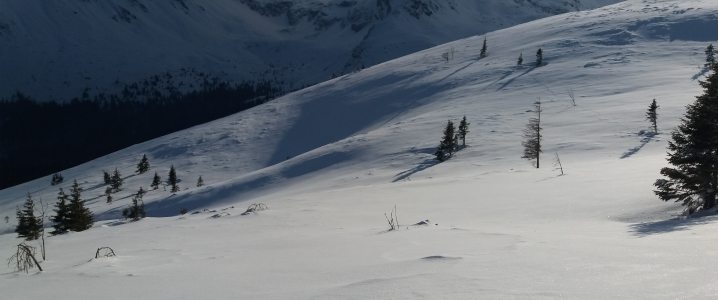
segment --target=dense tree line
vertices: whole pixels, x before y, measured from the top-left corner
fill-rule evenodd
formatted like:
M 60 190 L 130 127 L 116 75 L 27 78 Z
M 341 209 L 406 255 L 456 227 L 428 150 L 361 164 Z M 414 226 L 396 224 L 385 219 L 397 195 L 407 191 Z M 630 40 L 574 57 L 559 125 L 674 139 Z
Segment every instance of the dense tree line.
M 281 90 L 269 82 L 247 82 L 235 85 L 223 82 L 216 82 L 196 91 L 185 93 L 173 92 L 168 95 L 156 94 L 141 101 L 123 94 L 115 95 L 100 94 L 91 99 L 87 94 L 63 103 L 37 101 L 18 92 L 9 99 L 0 99 L 0 189 L 48 175 L 138 143 L 235 113 L 263 103 L 281 94 Z

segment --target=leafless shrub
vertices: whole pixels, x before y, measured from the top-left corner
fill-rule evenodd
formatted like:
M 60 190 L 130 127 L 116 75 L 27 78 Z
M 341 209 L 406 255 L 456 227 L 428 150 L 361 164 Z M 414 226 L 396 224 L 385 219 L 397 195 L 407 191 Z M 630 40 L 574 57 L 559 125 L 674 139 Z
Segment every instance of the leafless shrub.
M 570 88 L 567 92 L 573 104 L 573 106 L 576 106 L 574 91 L 571 89 Z
M 15 271 L 24 271 L 26 274 L 32 267 L 37 266 L 41 272 L 43 271 L 41 267 L 34 256 L 36 252 L 36 248 L 28 245 L 24 243 L 17 244 L 17 250 L 15 254 L 8 259 L 8 266 L 14 263 L 15 267 Z
M 443 53 L 442 52 L 441 57 L 447 61 L 445 62 L 448 62 L 450 57 L 450 53 L 448 51 Z
M 395 205 L 392 211 L 388 217 L 385 213 L 385 218 L 386 218 L 390 228 L 389 230 L 394 230 L 399 229 L 398 217 L 397 214 L 396 209 L 396 205 Z
M 112 257 L 116 256 L 112 248 L 108 247 L 101 247 L 97 249 L 97 250 L 95 258 L 104 257 Z M 103 254 L 100 253 L 102 252 Z
M 261 203 L 257 203 L 250 205 L 246 211 L 245 212 L 245 213 L 261 211 L 268 210 L 268 208 L 265 204 Z

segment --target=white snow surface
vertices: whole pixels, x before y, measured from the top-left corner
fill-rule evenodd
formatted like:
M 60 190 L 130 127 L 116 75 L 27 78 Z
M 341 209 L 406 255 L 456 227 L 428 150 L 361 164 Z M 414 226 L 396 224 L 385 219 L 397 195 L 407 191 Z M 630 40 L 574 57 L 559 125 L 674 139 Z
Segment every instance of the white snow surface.
M 621 0 L 515 0 L 332 0 L 312 1 L 236 0 L 52 0 L 0 0 L 0 98 L 6 98 L 18 91 L 42 101 L 53 100 L 65 101 L 80 96 L 86 91 L 89 97 L 102 93 L 119 94 L 125 86 L 138 84 L 139 88 L 167 92 L 170 88 L 185 91 L 198 89 L 206 79 L 215 77 L 224 81 L 269 80 L 290 90 L 329 79 L 334 74 L 348 73 L 363 65 L 370 66 L 451 41 L 508 27 L 560 13 L 594 8 L 616 3 Z M 161 80 L 152 80 L 153 76 L 160 76 Z
M 14 211 L 28 193 L 53 203 L 59 186 L 67 190 L 74 178 L 83 184 L 85 198 L 98 221 L 91 230 L 47 238 L 47 260 L 27 275 L 0 265 L 2 299 L 128 299 L 566 299 L 715 299 L 718 292 L 717 217 L 684 218 L 680 204 L 661 202 L 651 191 L 665 161 L 667 141 L 688 105 L 702 92 L 698 82 L 705 74 L 703 49 L 718 39 L 718 2 L 709 0 L 681 1 L 633 0 L 594 10 L 560 15 L 489 33 L 487 58 L 476 60 L 483 36 L 459 40 L 384 63 L 312 87 L 231 116 L 139 144 L 62 172 L 67 182 L 52 188 L 49 176 L 0 191 L 0 216 L 10 215 L 10 224 L 0 223 L 0 254 L 9 258 L 16 243 Z M 140 186 L 147 188 L 155 171 L 165 179 L 170 165 L 176 166 L 182 190 L 174 195 L 160 188 L 145 195 L 149 218 L 134 222 L 120 220 L 120 213 Z M 543 104 L 544 151 L 540 170 L 522 159 L 521 133 L 539 96 Z M 451 159 L 437 165 L 432 156 L 447 120 L 457 122 L 465 115 L 471 124 L 466 146 Z M 124 186 L 111 205 L 105 204 L 102 171 L 116 168 L 126 177 Z M 651 136 L 644 112 L 654 97 L 659 104 L 658 135 Z M 143 175 L 132 174 L 143 153 L 149 156 L 152 169 Z M 400 229 L 389 231 L 385 217 L 396 205 Z M 112 246 L 118 257 L 94 259 L 96 248 Z M 270 210 L 241 215 L 251 203 L 265 203 Z M 543 48 L 546 66 L 532 68 L 537 48 Z M 566 174 L 561 177 L 550 162 L 558 152 Z M 448 63 L 440 55 L 452 46 L 457 53 Z M 526 64 L 517 68 L 516 59 L 522 51 Z M 575 91 L 576 107 L 568 98 L 567 89 Z M 194 187 L 200 174 L 207 186 Z M 178 215 L 183 206 L 190 214 Z

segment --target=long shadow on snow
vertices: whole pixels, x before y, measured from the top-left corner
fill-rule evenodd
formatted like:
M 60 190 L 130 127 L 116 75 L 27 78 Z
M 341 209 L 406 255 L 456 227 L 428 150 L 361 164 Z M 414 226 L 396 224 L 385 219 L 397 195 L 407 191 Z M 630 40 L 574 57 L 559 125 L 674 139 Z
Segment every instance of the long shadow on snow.
M 626 151 L 626 152 L 621 155 L 620 159 L 624 159 L 629 157 L 635 154 L 636 153 L 652 140 L 653 137 L 657 135 L 657 134 L 652 132 L 650 133 L 646 133 L 644 137 L 641 140 L 639 145 Z
M 424 104 L 431 96 L 453 87 L 448 84 L 441 84 L 444 80 L 476 62 L 471 62 L 430 85 L 411 85 L 417 81 L 433 73 L 427 72 L 407 74 L 390 74 L 374 80 L 365 80 L 345 89 L 326 92 L 321 96 L 302 105 L 300 115 L 292 128 L 285 133 L 267 165 L 273 165 L 284 161 L 288 155 L 292 157 L 359 133 L 371 126 L 382 126 L 403 113 Z M 389 89 L 390 84 L 396 87 Z
M 502 90 L 503 89 L 512 83 L 517 79 L 529 73 L 535 69 L 536 68 L 535 66 L 529 68 L 518 76 L 512 78 L 499 87 L 496 91 Z M 497 82 L 507 77 L 511 74 L 513 73 L 513 69 L 509 71 L 502 78 L 496 81 Z
M 712 216 L 708 216 L 696 218 L 681 219 L 677 218 L 655 222 L 634 224 L 629 226 L 631 228 L 630 232 L 639 237 L 643 237 L 656 234 L 668 233 L 672 232 L 688 230 L 690 227 L 714 222 L 718 220 L 718 216 L 714 215 Z
M 418 172 L 425 170 L 438 164 L 434 159 L 426 159 L 426 160 L 415 167 L 411 169 L 401 172 L 396 175 L 397 177 L 391 182 L 397 182 L 405 179 Z

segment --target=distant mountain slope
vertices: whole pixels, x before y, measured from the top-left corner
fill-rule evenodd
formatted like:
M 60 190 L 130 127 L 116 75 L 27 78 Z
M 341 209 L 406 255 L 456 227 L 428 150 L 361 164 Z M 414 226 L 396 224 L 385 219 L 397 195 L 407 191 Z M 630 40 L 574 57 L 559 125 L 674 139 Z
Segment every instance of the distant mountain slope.
M 79 96 L 85 91 L 91 95 L 103 92 L 118 93 L 126 86 L 162 74 L 173 74 L 172 78 L 161 84 L 187 91 L 201 84 L 207 73 L 226 81 L 256 80 L 265 79 L 281 83 L 289 90 L 327 80 L 331 75 L 351 72 L 362 65 L 369 66 L 450 41 L 488 32 L 556 14 L 593 8 L 618 2 L 620 0 L 556 0 L 526 1 L 484 0 L 478 1 L 456 0 L 366 0 L 290 1 L 234 0 L 201 1 L 195 0 L 86 0 L 28 1 L 0 0 L 0 99 L 18 91 L 44 101 L 50 99 L 64 100 Z

